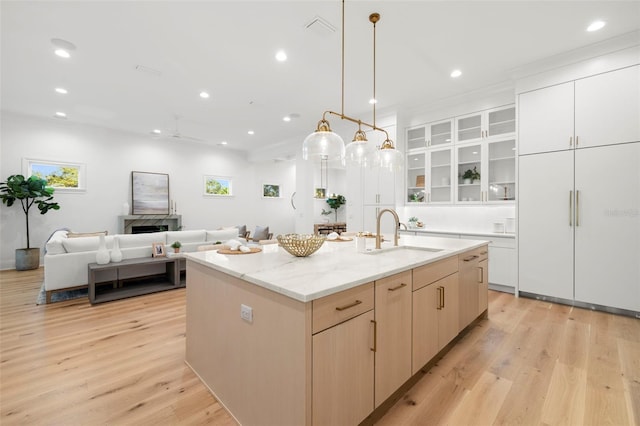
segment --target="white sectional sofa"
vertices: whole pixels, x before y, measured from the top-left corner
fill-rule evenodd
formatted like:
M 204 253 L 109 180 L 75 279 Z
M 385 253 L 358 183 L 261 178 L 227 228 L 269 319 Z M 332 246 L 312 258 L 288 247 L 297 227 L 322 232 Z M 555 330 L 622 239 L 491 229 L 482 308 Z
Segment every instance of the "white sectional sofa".
M 68 238 L 68 231 L 56 231 L 46 243 L 44 259 L 44 287 L 49 301 L 51 292 L 88 285 L 88 264 L 96 262 L 96 254 L 99 244 L 99 236 L 87 236 L 76 238 Z M 182 245 L 180 251 L 189 252 L 196 251 L 199 246 L 212 244 L 238 238 L 238 228 L 227 228 L 219 230 L 199 230 L 171 231 L 151 233 L 109 235 L 105 237 L 107 248 L 112 250 L 116 238 L 124 259 L 152 257 L 152 243 L 165 243 L 165 253 L 172 253 L 171 244 L 176 241 L 180 241 Z

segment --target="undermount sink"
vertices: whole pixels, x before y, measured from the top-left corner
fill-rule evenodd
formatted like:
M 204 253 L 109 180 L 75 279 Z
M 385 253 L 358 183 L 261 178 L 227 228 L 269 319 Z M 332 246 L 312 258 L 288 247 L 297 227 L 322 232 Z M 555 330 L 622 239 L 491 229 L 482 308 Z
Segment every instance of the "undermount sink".
M 365 252 L 367 254 L 379 254 L 392 251 L 403 250 L 419 251 L 434 252 L 439 252 L 443 251 L 443 249 L 427 247 L 411 246 L 389 246 L 391 247 L 386 247 L 379 249 L 370 249 Z

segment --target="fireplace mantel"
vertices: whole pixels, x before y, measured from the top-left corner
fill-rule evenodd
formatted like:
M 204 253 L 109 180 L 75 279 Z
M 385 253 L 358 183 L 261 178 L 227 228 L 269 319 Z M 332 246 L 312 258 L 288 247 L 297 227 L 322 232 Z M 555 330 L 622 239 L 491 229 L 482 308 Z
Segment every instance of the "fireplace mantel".
M 122 216 L 118 216 L 118 233 L 123 234 L 128 234 L 132 233 L 132 226 L 144 226 L 167 225 L 169 230 L 172 231 L 180 230 L 182 226 L 181 223 L 181 215 L 124 215 Z

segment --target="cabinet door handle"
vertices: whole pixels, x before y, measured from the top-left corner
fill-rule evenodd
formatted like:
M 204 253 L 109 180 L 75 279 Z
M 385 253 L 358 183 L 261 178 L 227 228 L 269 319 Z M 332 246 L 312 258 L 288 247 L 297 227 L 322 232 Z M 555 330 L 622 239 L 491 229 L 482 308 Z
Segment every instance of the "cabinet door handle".
M 569 199 L 569 225 L 570 227 L 573 226 L 572 218 L 573 214 L 573 190 L 570 190 Z
M 488 254 L 488 251 L 483 251 L 479 254 L 484 255 Z
M 443 310 L 445 307 L 445 288 L 441 286 L 441 296 L 442 300 L 441 307 Z
M 569 146 L 573 146 L 573 136 L 570 136 L 569 141 Z
M 442 293 L 443 287 L 440 286 L 436 288 L 438 293 L 438 299 L 437 306 L 437 310 L 441 310 L 442 308 Z
M 478 255 L 473 255 L 469 256 L 463 259 L 463 261 L 468 262 L 473 260 L 479 257 Z
M 578 146 L 579 142 L 579 136 L 576 136 L 575 139 L 575 143 L 576 147 Z
M 579 219 L 580 205 L 579 207 L 580 191 L 578 190 L 576 190 L 576 194 L 575 213 L 576 216 L 575 221 L 576 227 L 580 226 L 579 223 Z
M 356 306 L 362 303 L 363 302 L 359 300 L 355 300 L 354 302 L 347 305 L 342 306 L 334 308 L 338 311 L 343 311 Z
M 402 283 L 397 286 L 390 288 L 388 288 L 388 291 L 392 292 L 400 289 L 407 286 L 407 284 L 406 283 Z
M 371 322 L 373 325 L 373 347 L 369 349 L 372 351 L 375 352 L 377 351 L 377 323 L 375 320 L 371 320 Z
M 478 281 L 479 283 L 483 283 L 483 279 L 484 273 L 483 267 L 478 267 Z

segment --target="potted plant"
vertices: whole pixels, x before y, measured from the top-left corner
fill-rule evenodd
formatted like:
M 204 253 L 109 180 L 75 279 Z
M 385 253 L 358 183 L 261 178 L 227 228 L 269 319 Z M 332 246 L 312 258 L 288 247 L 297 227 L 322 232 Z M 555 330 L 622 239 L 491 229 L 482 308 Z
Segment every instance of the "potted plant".
M 180 251 L 181 246 L 181 242 L 177 241 L 176 241 L 172 243 L 171 246 L 174 250 L 174 253 L 179 253 Z
M 408 223 L 410 228 L 414 228 L 416 227 L 419 220 L 417 217 L 413 216 L 408 219 Z
M 337 222 L 337 214 L 338 210 L 342 205 L 346 203 L 346 199 L 344 196 L 337 194 L 331 194 L 331 195 L 326 201 L 333 210 L 334 208 L 335 216 L 335 222 Z
M 480 174 L 477 170 L 477 166 L 476 168 L 475 165 L 473 169 L 467 169 L 461 177 L 463 179 L 463 183 L 466 184 L 470 184 L 475 181 L 480 179 Z
M 40 248 L 30 248 L 29 217 L 29 211 L 35 204 L 39 209 L 41 214 L 45 214 L 50 210 L 59 210 L 60 207 L 57 202 L 53 202 L 53 197 L 54 189 L 46 186 L 47 182 L 46 180 L 34 175 L 27 178 L 21 175 L 12 175 L 4 182 L 0 182 L 0 197 L 3 203 L 10 207 L 18 200 L 25 214 L 26 226 L 27 248 L 15 249 L 15 254 L 16 270 L 29 270 L 39 268 Z

